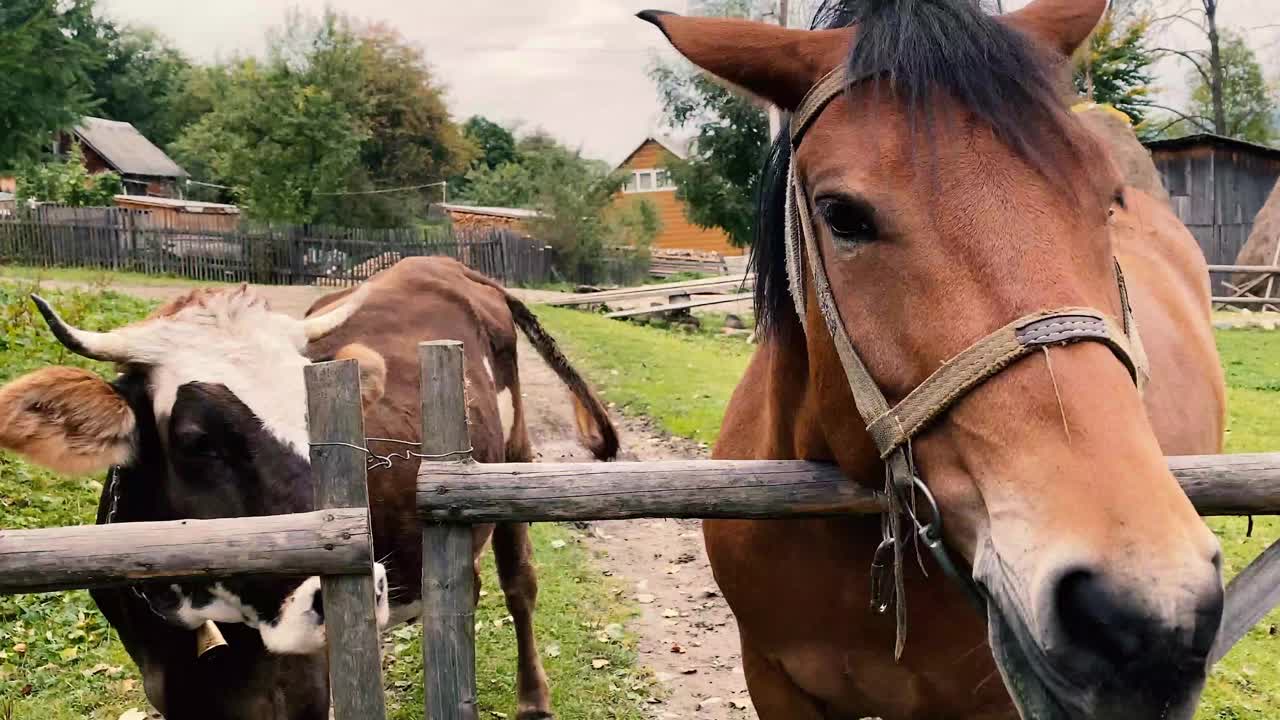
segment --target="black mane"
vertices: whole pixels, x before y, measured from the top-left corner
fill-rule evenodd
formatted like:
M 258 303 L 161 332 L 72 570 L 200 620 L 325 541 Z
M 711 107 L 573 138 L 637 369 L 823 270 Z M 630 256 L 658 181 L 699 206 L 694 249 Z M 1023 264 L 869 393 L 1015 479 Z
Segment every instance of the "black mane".
M 850 77 L 872 77 L 878 88 L 884 86 L 905 106 L 913 130 L 925 134 L 925 147 L 932 147 L 934 97 L 949 97 L 959 102 L 994 131 L 995 136 L 1047 176 L 1048 159 L 1042 152 L 1046 138 L 1055 137 L 1062 143 L 1063 102 L 1055 87 L 1054 64 L 1031 40 L 985 13 L 975 0 L 825 0 L 815 13 L 812 30 L 858 25 L 858 35 L 847 60 Z M 785 122 L 766 158 L 758 197 L 756 231 L 751 263 L 756 275 L 754 306 L 760 333 L 784 333 L 797 323 L 786 274 L 784 238 L 784 209 L 788 166 L 790 162 L 789 128 Z

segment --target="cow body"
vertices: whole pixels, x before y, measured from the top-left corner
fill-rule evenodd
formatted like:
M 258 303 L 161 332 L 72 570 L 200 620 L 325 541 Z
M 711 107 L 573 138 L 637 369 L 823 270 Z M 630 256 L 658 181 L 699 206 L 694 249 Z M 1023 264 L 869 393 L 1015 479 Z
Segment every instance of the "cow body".
M 313 510 L 302 369 L 311 361 L 351 358 L 360 362 L 366 432 L 375 453 L 404 451 L 375 438 L 418 442 L 421 426 L 417 347 L 420 341 L 450 339 L 465 343 L 468 418 L 474 458 L 480 462 L 530 461 L 516 362 L 516 327 L 525 332 L 571 390 L 583 440 L 600 459 L 616 455 L 617 437 L 604 409 L 523 306 L 492 281 L 447 258 L 415 258 L 382 272 L 360 288 L 324 297 L 302 322 L 273 313 L 249 289 L 199 290 L 164 306 L 143 322 L 103 334 L 72 329 L 38 301 L 55 334 L 70 349 L 85 356 L 117 362 L 121 375 L 110 385 L 85 370 L 46 368 L 0 388 L 0 445 L 55 469 L 75 472 L 112 465 L 99 507 L 98 523 L 267 515 Z M 320 579 L 272 577 L 150 585 L 93 591 L 94 598 L 141 671 L 148 699 L 171 720 L 323 720 L 329 713 Z M 421 534 L 415 507 L 417 459 L 371 470 L 368 477 L 375 550 L 375 589 L 379 625 L 414 618 L 420 605 Z M 518 718 L 550 717 L 549 692 L 533 639 L 532 614 L 537 590 L 525 524 L 476 527 L 476 557 L 492 536 L 501 582 L 518 638 Z M 208 621 L 217 622 L 229 644 L 198 658 L 194 630 Z

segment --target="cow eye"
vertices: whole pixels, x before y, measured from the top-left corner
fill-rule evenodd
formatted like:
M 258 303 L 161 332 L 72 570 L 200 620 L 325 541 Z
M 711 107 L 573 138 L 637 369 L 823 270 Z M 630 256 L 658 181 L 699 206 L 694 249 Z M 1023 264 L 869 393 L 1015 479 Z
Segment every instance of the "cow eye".
M 874 210 L 866 202 L 842 197 L 824 197 L 816 201 L 819 213 L 837 239 L 848 243 L 865 243 L 875 241 L 879 236 L 879 230 L 875 221 Z

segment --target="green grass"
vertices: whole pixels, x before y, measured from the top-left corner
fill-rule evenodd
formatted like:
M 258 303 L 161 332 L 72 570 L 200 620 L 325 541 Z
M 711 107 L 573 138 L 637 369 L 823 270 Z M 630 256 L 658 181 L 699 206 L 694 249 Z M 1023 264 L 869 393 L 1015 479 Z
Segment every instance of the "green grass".
M 14 718 L 49 718 L 53 720 L 88 718 L 115 720 L 125 709 L 143 705 L 139 675 L 108 625 L 98 612 L 86 591 L 0 597 L 0 718 L 9 710 Z M 12 529 L 88 524 L 94 521 L 101 484 L 99 478 L 65 478 L 29 465 L 9 455 L 0 453 L 0 527 Z M 68 353 L 54 340 L 26 298 L 29 287 L 0 282 L 0 383 L 51 363 L 93 368 L 106 374 L 111 368 Z M 69 322 L 90 329 L 105 329 L 141 318 L 150 307 L 146 302 L 111 293 L 53 292 L 45 293 Z
M 159 287 L 186 286 L 194 287 L 221 284 L 215 281 L 199 281 L 175 275 L 153 274 L 80 268 L 48 268 L 13 265 L 0 265 L 0 279 L 38 281 L 46 280 L 58 282 L 77 283 L 102 288 L 113 286 Z
M 146 707 L 139 674 L 86 591 L 0 597 L 0 720 L 116 720 L 126 709 Z M 635 669 L 632 638 L 619 631 L 629 614 L 612 587 L 594 568 L 573 532 L 557 525 L 534 527 L 535 556 L 541 581 L 537 629 L 558 715 L 566 720 L 640 720 L 639 701 L 650 694 L 648 680 Z M 102 486 L 98 477 L 65 478 L 34 467 L 8 454 L 0 454 L 0 528 L 15 529 L 92 524 Z M 515 641 L 495 575 L 491 555 L 486 555 L 483 584 L 486 590 L 477 614 L 478 689 L 485 718 L 514 717 Z M 94 368 L 106 376 L 112 369 L 68 353 L 54 340 L 26 298 L 32 287 L 0 282 L 0 383 L 52 363 Z M 392 719 L 421 718 L 421 656 L 418 625 L 398 629 L 388 636 L 387 687 Z M 62 291 L 41 291 L 70 322 L 88 329 L 110 329 L 145 316 L 149 303 L 110 292 Z M 610 661 L 599 670 L 591 665 L 596 658 Z
M 538 315 L 605 396 L 627 411 L 651 415 L 667 432 L 709 442 L 716 437 L 724 408 L 752 349 L 738 338 L 728 339 L 703 332 L 692 334 L 619 322 L 572 310 L 539 308 Z M 1280 333 L 1256 330 L 1219 331 L 1217 338 L 1228 380 L 1229 414 L 1227 452 L 1280 452 Z M 1211 675 L 1197 717 L 1201 720 L 1270 720 L 1280 713 L 1280 611 L 1271 613 L 1241 641 Z M 1245 536 L 1246 522 L 1243 518 L 1213 518 L 1207 522 L 1222 542 L 1227 577 L 1233 576 L 1280 536 L 1280 519 L 1272 517 L 1256 518 L 1252 539 Z
M 537 315 L 554 337 L 561 341 L 574 360 L 581 363 L 606 401 L 614 403 L 625 413 L 651 417 L 669 432 L 710 444 L 715 442 L 729 397 L 745 369 L 753 348 L 740 337 L 725 337 L 702 333 L 689 333 L 676 329 L 659 329 L 622 322 L 575 310 L 540 306 Z
M 561 525 L 535 524 L 532 535 L 540 585 L 535 623 L 537 639 L 552 691 L 552 703 L 558 717 L 567 720 L 640 720 L 639 704 L 654 692 L 649 679 L 635 668 L 633 638 L 623 629 L 632 612 L 618 600 L 617 588 L 603 581 L 599 571 L 592 569 L 587 552 L 579 543 L 577 535 Z M 515 667 L 514 631 L 498 584 L 491 553 L 486 554 L 482 576 L 483 592 L 476 616 L 477 686 L 482 718 L 514 717 Z M 412 720 L 422 717 L 422 662 L 419 626 L 415 625 L 392 631 L 393 648 L 387 659 L 389 719 Z M 608 660 L 606 667 L 594 668 L 592 661 Z

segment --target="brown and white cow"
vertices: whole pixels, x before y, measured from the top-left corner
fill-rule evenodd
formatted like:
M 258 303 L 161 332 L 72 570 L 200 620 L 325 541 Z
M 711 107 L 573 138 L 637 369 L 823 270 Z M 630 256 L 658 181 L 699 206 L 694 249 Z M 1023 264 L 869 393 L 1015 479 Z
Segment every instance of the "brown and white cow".
M 36 303 L 60 343 L 79 355 L 116 363 L 120 374 L 111 384 L 82 369 L 49 366 L 0 387 L 0 445 L 59 472 L 80 473 L 111 468 L 98 511 L 98 523 L 269 515 L 313 509 L 303 368 L 312 361 L 352 357 L 360 362 L 367 435 L 417 441 L 420 434 L 417 342 L 438 339 L 461 340 L 465 349 L 468 415 L 474 458 L 479 462 L 531 461 L 516 362 L 517 326 L 570 389 L 582 442 L 601 460 L 617 455 L 617 434 L 601 404 L 527 308 L 494 282 L 447 258 L 413 258 L 382 272 L 354 291 L 337 292 L 317 302 L 304 321 L 277 314 L 250 288 L 197 290 L 158 309 L 143 322 L 99 334 L 70 327 L 38 297 Z M 171 720 L 322 720 L 328 713 L 323 611 L 317 577 L 238 579 L 93 591 L 93 596 L 142 672 L 147 698 Z M 416 463 L 405 461 L 369 473 L 379 623 L 406 621 L 417 615 L 421 548 L 414 503 Z M 518 639 L 518 718 L 551 717 L 548 687 L 534 641 L 532 618 L 537 589 L 525 524 L 476 528 L 476 557 L 492 536 L 500 579 Z M 198 659 L 193 631 L 209 619 L 217 622 L 229 644 Z

